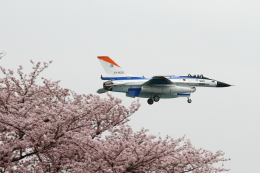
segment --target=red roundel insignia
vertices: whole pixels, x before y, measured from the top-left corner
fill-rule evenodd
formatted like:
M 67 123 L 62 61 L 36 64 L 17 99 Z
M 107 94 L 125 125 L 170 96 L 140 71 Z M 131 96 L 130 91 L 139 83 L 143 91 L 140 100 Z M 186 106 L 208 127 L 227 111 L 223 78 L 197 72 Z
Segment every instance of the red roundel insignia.
M 186 79 L 183 79 L 183 81 L 186 81 Z

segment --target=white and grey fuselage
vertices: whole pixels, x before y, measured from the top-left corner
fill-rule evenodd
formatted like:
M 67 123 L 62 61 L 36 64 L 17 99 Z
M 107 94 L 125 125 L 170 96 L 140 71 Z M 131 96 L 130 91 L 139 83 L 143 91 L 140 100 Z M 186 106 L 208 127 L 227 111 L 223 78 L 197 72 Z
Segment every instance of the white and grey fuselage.
M 187 97 L 190 104 L 191 102 L 190 98 L 190 94 L 196 91 L 196 87 L 227 87 L 231 85 L 208 78 L 201 74 L 190 74 L 182 76 L 166 75 L 154 76 L 151 78 L 147 78 L 139 76 L 132 75 L 126 74 L 124 70 L 117 64 L 111 59 L 107 56 L 97 56 L 107 74 L 105 75 L 101 75 L 101 79 L 107 81 L 103 83 L 103 87 L 96 92 L 103 93 L 108 91 L 125 93 L 127 97 L 137 97 L 148 98 L 148 104 L 153 104 L 153 101 L 158 102 L 160 98 L 168 98 Z
M 160 98 L 167 98 L 186 97 L 190 97 L 190 93 L 196 92 L 196 87 L 223 87 L 225 84 L 221 82 L 203 77 L 201 74 L 200 77 L 194 77 L 187 75 L 189 76 L 177 76 L 179 77 L 171 76 L 154 76 L 153 78 L 137 77 L 133 76 L 125 77 L 106 77 L 102 76 L 101 79 L 104 80 L 109 80 L 103 84 L 104 89 L 109 90 L 115 92 L 119 92 L 126 93 L 126 96 L 131 97 L 138 97 L 149 98 L 155 95 L 159 95 Z

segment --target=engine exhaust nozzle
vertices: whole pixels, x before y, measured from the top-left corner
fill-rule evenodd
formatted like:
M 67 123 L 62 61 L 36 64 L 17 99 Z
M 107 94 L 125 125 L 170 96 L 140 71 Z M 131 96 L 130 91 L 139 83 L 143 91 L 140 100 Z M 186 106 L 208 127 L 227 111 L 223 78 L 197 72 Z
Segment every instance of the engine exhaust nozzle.
M 107 81 L 103 83 L 103 87 L 105 90 L 112 91 L 113 82 L 111 81 Z

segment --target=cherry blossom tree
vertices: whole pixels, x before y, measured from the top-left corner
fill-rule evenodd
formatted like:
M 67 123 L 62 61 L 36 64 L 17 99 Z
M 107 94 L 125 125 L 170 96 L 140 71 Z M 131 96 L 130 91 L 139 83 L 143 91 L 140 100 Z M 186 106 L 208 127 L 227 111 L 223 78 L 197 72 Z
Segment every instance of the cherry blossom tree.
M 0 59 L 1 59 L 7 54 L 5 52 L 0 52 Z
M 100 98 L 99 96 L 90 94 L 86 95 L 80 95 L 68 89 L 63 88 L 59 85 L 59 81 L 51 81 L 42 77 L 43 85 L 36 84 L 36 80 L 42 71 L 48 67 L 51 62 L 47 63 L 35 63 L 31 61 L 33 68 L 32 72 L 28 75 L 23 73 L 23 69 L 21 65 L 17 71 L 17 75 L 11 70 L 7 70 L 2 67 L 0 67 L 4 77 L 0 79 L 0 172 L 87 172 L 92 173 L 96 172 L 113 173 L 125 172 L 140 173 L 146 172 L 179 173 L 183 172 L 204 173 L 208 173 L 228 171 L 222 167 L 216 167 L 219 163 L 227 161 L 224 157 L 224 153 L 220 151 L 215 153 L 202 149 L 197 149 L 191 145 L 190 141 L 183 138 L 175 139 L 168 136 L 164 139 L 153 135 L 149 135 L 145 129 L 135 132 L 127 124 L 129 117 L 139 109 L 140 105 L 138 101 L 133 102 L 128 109 L 122 105 L 121 100 L 108 94 L 106 98 Z

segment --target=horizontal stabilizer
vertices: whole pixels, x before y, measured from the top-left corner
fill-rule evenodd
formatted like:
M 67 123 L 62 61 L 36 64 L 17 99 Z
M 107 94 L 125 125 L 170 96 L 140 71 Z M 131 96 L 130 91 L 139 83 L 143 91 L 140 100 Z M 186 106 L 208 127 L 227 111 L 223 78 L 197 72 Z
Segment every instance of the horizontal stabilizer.
M 97 93 L 101 94 L 106 92 L 109 91 L 102 88 L 98 90 L 97 89 Z

